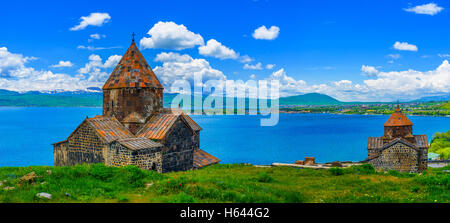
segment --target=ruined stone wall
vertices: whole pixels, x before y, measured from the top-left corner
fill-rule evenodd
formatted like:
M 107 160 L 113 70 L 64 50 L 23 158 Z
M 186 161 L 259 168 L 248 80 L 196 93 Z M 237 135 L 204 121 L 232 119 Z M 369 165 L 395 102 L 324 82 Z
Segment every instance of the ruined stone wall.
M 193 153 L 195 145 L 193 139 L 193 133 L 180 118 L 174 124 L 174 125 L 163 143 L 165 147 L 162 151 L 162 172 L 177 171 L 183 171 L 188 170 L 193 168 Z
M 144 149 L 136 151 L 130 150 L 124 147 L 118 143 L 112 143 L 109 147 L 107 154 L 107 161 L 106 165 L 121 167 L 119 166 L 135 165 L 141 169 L 150 170 L 154 170 L 162 173 L 162 161 L 161 148 Z
M 131 88 L 108 89 L 103 91 L 103 114 L 110 116 L 114 115 L 120 122 L 127 116 L 131 113 L 136 112 L 145 118 L 155 112 L 159 112 L 162 108 L 163 104 L 163 89 L 149 88 L 145 88 L 129 87 Z
M 67 166 L 85 163 L 97 163 L 105 161 L 104 156 L 105 151 L 106 153 L 106 146 L 98 137 L 92 128 L 88 126 L 88 123 L 84 122 L 73 135 L 68 138 L 67 142 L 54 145 L 54 161 L 56 166 Z
M 412 148 L 408 146 L 401 143 L 397 143 L 383 150 L 382 150 L 379 157 L 369 161 L 376 169 L 391 170 L 395 170 L 403 172 L 419 172 L 419 164 L 420 156 L 419 152 Z

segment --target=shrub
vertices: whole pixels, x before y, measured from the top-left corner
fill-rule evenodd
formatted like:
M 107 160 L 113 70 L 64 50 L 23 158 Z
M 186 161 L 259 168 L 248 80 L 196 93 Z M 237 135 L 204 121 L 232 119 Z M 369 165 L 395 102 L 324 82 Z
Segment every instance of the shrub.
M 119 195 L 117 199 L 118 199 L 118 202 L 123 203 L 124 202 L 128 202 L 129 201 L 128 197 L 127 197 L 123 195 Z
M 262 172 L 258 174 L 257 179 L 258 182 L 269 183 L 274 181 L 274 178 L 268 174 L 266 173 L 268 172 Z
M 195 199 L 191 196 L 183 192 L 180 192 L 182 193 L 176 195 L 169 198 L 168 202 L 173 203 L 194 203 L 195 201 Z
M 334 167 L 329 169 L 328 169 L 331 174 L 335 176 L 343 175 L 344 174 L 344 170 L 342 168 Z
M 145 183 L 144 180 L 146 177 L 146 173 L 144 170 L 140 169 L 136 166 L 130 165 L 131 166 L 126 166 L 122 168 L 124 170 L 125 180 L 126 182 L 123 183 L 127 183 L 135 187 L 140 187 L 144 186 Z
M 395 170 L 388 170 L 387 174 L 389 175 L 398 177 L 402 175 L 399 171 Z
M 96 163 L 91 166 L 90 175 L 97 179 L 104 181 L 110 181 L 113 176 L 113 168 L 108 167 L 106 166 L 102 163 Z
M 411 192 L 415 193 L 419 192 L 420 188 L 416 185 L 411 188 Z
M 376 171 L 374 167 L 370 164 L 366 163 L 366 164 L 351 166 L 351 172 L 359 174 L 372 174 L 376 173 Z

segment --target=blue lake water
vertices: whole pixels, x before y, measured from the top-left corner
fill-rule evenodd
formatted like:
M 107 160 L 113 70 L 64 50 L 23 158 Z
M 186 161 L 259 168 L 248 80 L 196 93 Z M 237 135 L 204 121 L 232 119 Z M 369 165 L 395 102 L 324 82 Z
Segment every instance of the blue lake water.
M 200 147 L 223 161 L 221 163 L 237 163 L 270 164 L 274 162 L 282 162 L 291 163 L 309 156 L 316 157 L 317 162 L 326 162 L 338 160 L 343 161 L 349 160 L 356 161 L 365 159 L 367 155 L 366 147 L 368 136 L 383 136 L 383 125 L 389 116 L 313 114 L 281 114 L 278 125 L 270 127 L 260 127 L 261 116 L 238 115 L 204 116 L 191 116 L 202 128 L 200 139 Z M 0 166 L 53 165 L 53 148 L 51 143 L 63 140 L 81 123 L 86 116 L 92 117 L 103 112 L 100 108 L 12 108 L 0 107 Z M 427 134 L 429 142 L 435 132 L 442 132 L 450 130 L 450 118 L 443 117 L 408 116 L 414 124 L 413 128 L 414 134 Z

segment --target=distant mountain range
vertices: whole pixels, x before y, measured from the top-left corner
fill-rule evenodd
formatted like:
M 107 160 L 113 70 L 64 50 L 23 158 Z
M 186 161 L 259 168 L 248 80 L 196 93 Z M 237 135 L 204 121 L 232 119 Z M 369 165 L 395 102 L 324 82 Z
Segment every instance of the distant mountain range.
M 53 107 L 102 107 L 102 90 L 99 88 L 90 88 L 85 91 L 58 91 L 45 92 L 31 91 L 22 93 L 0 89 L 0 106 L 16 106 Z M 306 93 L 308 94 L 286 97 L 281 97 L 279 101 L 279 106 L 311 105 L 331 105 L 354 104 L 371 104 L 377 102 L 342 102 L 334 98 L 324 94 L 314 93 Z M 450 100 L 450 95 L 444 96 L 436 96 L 423 98 L 413 101 L 435 101 Z M 172 101 L 178 94 L 172 93 L 164 93 L 164 106 L 169 108 Z M 248 97 L 245 101 L 246 107 L 249 107 L 249 100 Z M 229 99 L 225 97 L 223 99 L 224 103 Z M 191 100 L 193 101 L 194 97 L 192 96 Z M 203 96 L 203 100 L 207 97 Z
M 411 102 L 423 102 L 440 101 L 449 101 L 450 99 L 450 94 L 445 95 L 435 96 L 423 97 L 419 99 L 414 100 Z

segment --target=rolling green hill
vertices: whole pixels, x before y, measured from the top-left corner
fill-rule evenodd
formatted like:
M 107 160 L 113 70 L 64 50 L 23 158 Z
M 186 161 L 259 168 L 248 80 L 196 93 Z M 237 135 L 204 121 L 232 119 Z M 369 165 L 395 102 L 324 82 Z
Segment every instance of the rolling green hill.
M 20 93 L 12 91 L 0 90 L 0 106 L 47 107 L 102 107 L 102 94 L 95 92 L 76 92 L 72 93 L 68 92 L 54 93 L 48 93 L 32 92 Z M 336 105 L 344 103 L 326 95 L 315 93 L 309 93 L 307 94 L 280 98 L 279 102 L 280 106 L 293 105 Z M 164 107 L 170 107 L 170 103 L 179 94 L 169 93 L 164 93 Z M 229 98 L 223 97 L 224 104 Z M 249 99 L 247 97 L 246 102 L 247 108 L 249 103 Z M 190 100 L 193 103 L 194 96 Z M 206 97 L 206 96 L 203 97 L 203 101 Z
M 314 93 L 308 93 L 308 94 L 293 96 L 280 98 L 279 104 L 282 105 L 334 105 L 343 104 L 343 102 L 341 102 L 329 96 L 324 94 Z

